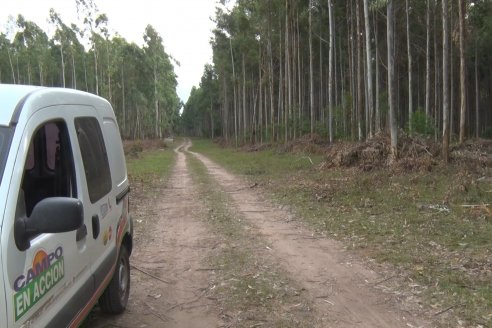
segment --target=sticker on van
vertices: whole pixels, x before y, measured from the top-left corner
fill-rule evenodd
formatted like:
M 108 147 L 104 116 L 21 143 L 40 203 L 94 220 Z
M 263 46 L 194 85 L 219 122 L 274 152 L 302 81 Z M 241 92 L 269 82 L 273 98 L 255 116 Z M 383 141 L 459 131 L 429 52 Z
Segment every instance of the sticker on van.
M 53 251 L 47 254 L 43 249 L 37 251 L 33 259 L 31 268 L 27 268 L 25 273 L 21 274 L 15 279 L 13 288 L 16 292 L 14 295 L 14 303 L 15 321 L 17 321 L 26 313 L 41 299 L 64 277 L 64 269 L 63 248 L 60 246 Z

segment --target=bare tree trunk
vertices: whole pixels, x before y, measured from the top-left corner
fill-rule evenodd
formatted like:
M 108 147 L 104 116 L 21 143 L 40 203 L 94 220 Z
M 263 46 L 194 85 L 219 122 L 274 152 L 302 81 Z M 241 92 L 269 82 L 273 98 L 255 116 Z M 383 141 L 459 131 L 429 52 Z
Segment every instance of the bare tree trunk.
M 311 137 L 314 133 L 314 95 L 313 70 L 313 43 L 312 22 L 313 0 L 309 0 L 309 107 L 311 115 Z
M 259 105 L 258 112 L 259 116 L 258 121 L 258 130 L 257 130 L 260 135 L 259 137 L 260 139 L 260 144 L 264 143 L 263 142 L 263 99 L 262 94 L 263 96 L 262 87 L 262 79 L 261 60 L 262 62 L 261 55 L 261 47 L 260 45 L 259 54 L 260 56 L 258 66 L 258 74 L 259 78 L 258 82 L 259 96 Z
M 479 100 L 479 91 L 478 70 L 478 47 L 477 42 L 476 40 L 475 47 L 475 130 L 476 138 L 478 139 L 480 134 L 479 133 L 479 107 L 480 109 Z
M 230 47 L 231 59 L 232 68 L 233 74 L 233 82 L 232 84 L 233 88 L 234 108 L 234 123 L 235 143 L 236 148 L 238 145 L 238 138 L 237 127 L 238 129 L 237 122 L 237 102 L 236 87 L 236 83 L 235 68 L 233 51 L 231 38 L 229 38 Z
M 97 55 L 96 46 L 94 42 L 94 61 L 95 73 L 96 91 L 96 95 L 99 95 L 99 85 L 98 68 Z
M 380 87 L 379 56 L 379 50 L 378 35 L 377 22 L 374 17 L 374 21 L 375 47 L 375 93 L 376 91 L 375 98 L 375 132 L 377 133 L 381 132 L 381 125 L 380 102 Z
M 437 144 L 440 128 L 440 94 L 439 90 L 441 87 L 440 83 L 441 79 L 440 73 L 440 69 L 438 57 L 439 56 L 438 51 L 438 40 L 437 29 L 438 23 L 437 19 L 438 15 L 438 8 L 436 3 L 434 1 L 434 17 L 435 15 L 434 22 L 434 60 L 434 98 L 433 119 L 435 135 L 435 141 Z
M 430 65 L 430 0 L 427 0 L 426 26 L 426 66 L 425 89 L 425 106 L 426 121 L 427 123 L 430 117 L 430 70 L 431 72 Z
M 309 58 L 310 72 L 309 76 L 310 84 L 310 130 L 312 136 L 314 132 L 314 94 L 313 71 L 313 60 L 312 37 L 312 18 L 313 0 L 310 0 L 309 3 Z
M 273 70 L 273 53 L 271 41 L 271 36 L 269 31 L 268 47 L 269 63 L 269 84 L 270 106 L 270 113 L 271 135 L 271 141 L 273 141 L 275 136 L 275 126 L 274 117 L 275 113 L 274 102 L 274 91 Z
M 76 89 L 77 89 L 77 82 L 76 73 L 75 60 L 73 52 L 73 48 L 72 50 L 72 72 L 73 88 Z
M 368 0 L 364 0 L 364 10 L 365 30 L 366 38 L 365 36 L 366 60 L 366 71 L 367 75 L 366 79 L 367 87 L 367 106 L 369 114 L 366 118 L 366 123 L 369 127 L 369 137 L 372 137 L 373 133 L 373 117 L 374 113 L 373 100 L 373 95 L 372 72 L 372 59 L 370 42 L 371 40 L 369 15 Z
M 407 43 L 408 66 L 408 114 L 409 134 L 412 135 L 413 129 L 412 122 L 413 108 L 413 104 L 412 81 L 412 58 L 410 40 L 410 34 L 409 11 L 409 0 L 406 0 L 406 21 Z
M 10 48 L 9 50 L 7 46 L 7 51 L 9 59 L 10 66 L 12 75 L 13 83 L 14 84 L 16 84 L 16 80 L 15 75 L 14 68 L 10 52 Z
M 60 44 L 60 49 L 62 72 L 62 85 L 64 89 L 66 87 L 65 70 L 65 66 L 63 50 L 62 44 Z
M 357 106 L 355 72 L 355 66 L 356 68 L 355 60 L 355 56 L 356 52 L 355 47 L 355 36 L 356 32 L 354 32 L 353 7 L 353 2 L 350 0 L 350 6 L 348 6 L 347 11 L 350 7 L 350 13 L 351 14 L 347 15 L 349 21 L 348 25 L 349 35 L 348 33 L 350 60 L 349 64 L 350 68 L 350 91 L 352 103 L 351 114 L 351 136 L 353 140 L 355 140 L 357 133 L 356 119 L 357 115 Z
M 122 127 L 123 132 L 123 136 L 126 137 L 127 133 L 126 128 L 126 101 L 125 86 L 124 69 L 124 65 L 121 65 L 121 72 L 122 92 L 122 105 L 123 123 L 122 121 L 123 129 Z
M 442 0 L 442 9 L 443 15 L 442 19 L 443 35 L 443 59 L 442 63 L 443 67 L 443 111 L 443 158 L 446 163 L 450 162 L 449 161 L 449 100 L 449 77 L 448 79 L 449 71 L 449 38 L 448 15 L 448 0 Z
M 389 118 L 391 141 L 391 152 L 392 160 L 396 160 L 398 158 L 397 145 L 397 125 L 395 111 L 396 107 L 395 100 L 395 68 L 394 53 L 395 49 L 394 28 L 394 7 L 393 0 L 388 0 L 387 9 L 387 45 L 388 67 L 388 90 L 389 112 Z
M 242 92 L 242 96 L 243 122 L 243 139 L 244 143 L 246 141 L 247 129 L 247 124 L 246 111 L 247 113 L 246 106 L 246 79 L 245 75 L 246 75 L 245 67 L 245 63 L 244 52 L 242 55 L 242 61 L 243 81 Z
M 159 104 L 158 100 L 157 83 L 158 83 L 157 78 L 157 65 L 158 64 L 154 63 L 153 75 L 154 79 L 154 100 L 155 120 L 155 138 L 159 138 Z
M 289 129 L 288 124 L 291 108 L 291 87 L 290 64 L 290 60 L 289 33 L 289 29 L 288 18 L 289 14 L 288 1 L 286 0 L 285 3 L 286 10 L 285 21 L 285 75 L 286 87 L 285 94 L 286 98 L 285 105 L 286 107 L 284 111 L 284 123 L 285 125 L 284 130 L 285 138 L 285 142 L 287 142 L 289 137 L 288 132 Z
M 356 20 L 357 42 L 357 103 L 358 113 L 357 117 L 358 135 L 359 142 L 364 138 L 362 125 L 364 117 L 363 102 L 363 77 L 362 79 L 363 71 L 362 31 L 361 25 L 360 10 L 359 1 L 356 1 Z
M 329 107 L 328 120 L 329 140 L 331 144 L 333 141 L 333 106 L 334 108 L 333 93 L 334 93 L 333 86 L 334 54 L 334 32 L 335 34 L 334 25 L 334 19 L 333 10 L 332 6 L 333 6 L 332 0 L 328 0 L 329 20 L 329 65 L 328 89 Z
M 460 104 L 460 123 L 459 142 L 461 145 L 464 141 L 465 135 L 466 95 L 466 89 L 465 80 L 466 76 L 465 51 L 465 24 L 466 8 L 465 4 L 463 0 L 459 0 L 459 17 L 460 51 L 460 97 L 461 101 Z

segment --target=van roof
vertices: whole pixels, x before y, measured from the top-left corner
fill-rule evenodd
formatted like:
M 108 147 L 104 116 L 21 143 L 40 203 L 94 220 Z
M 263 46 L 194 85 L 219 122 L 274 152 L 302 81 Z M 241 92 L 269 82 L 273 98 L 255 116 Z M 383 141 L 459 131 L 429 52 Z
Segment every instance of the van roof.
M 106 100 L 98 96 L 84 92 L 72 89 L 60 88 L 53 88 L 34 86 L 16 85 L 0 84 L 0 126 L 8 126 L 17 122 L 21 110 L 26 107 L 33 112 L 41 108 L 52 105 L 73 104 L 90 104 L 96 108 L 105 109 L 111 106 L 104 106 L 104 104 L 109 104 Z
M 20 85 L 12 85 L 0 84 L 0 125 L 6 126 L 10 125 L 16 109 L 19 103 L 28 95 L 33 92 L 37 90 L 42 89 L 41 87 L 28 86 Z

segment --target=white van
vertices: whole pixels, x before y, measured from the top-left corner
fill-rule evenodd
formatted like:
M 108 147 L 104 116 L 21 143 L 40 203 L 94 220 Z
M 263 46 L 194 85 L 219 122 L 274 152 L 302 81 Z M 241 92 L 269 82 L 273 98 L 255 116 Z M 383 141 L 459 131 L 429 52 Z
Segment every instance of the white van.
M 132 223 L 129 213 L 129 186 L 122 144 L 114 112 L 106 100 L 90 94 L 67 89 L 6 85 L 0 85 L 0 299 L 0 324 L 1 328 L 22 327 L 71 327 L 79 325 L 98 300 L 102 310 L 112 313 L 120 313 L 125 309 L 129 295 L 130 281 L 129 257 L 132 250 Z

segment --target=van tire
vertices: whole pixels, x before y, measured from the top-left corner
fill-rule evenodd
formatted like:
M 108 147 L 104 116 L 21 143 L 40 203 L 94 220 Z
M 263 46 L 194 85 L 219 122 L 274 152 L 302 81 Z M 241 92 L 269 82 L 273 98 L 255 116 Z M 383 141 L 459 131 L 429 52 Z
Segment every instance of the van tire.
M 116 267 L 109 285 L 99 299 L 99 304 L 103 312 L 114 314 L 121 314 L 125 309 L 129 298 L 130 282 L 130 268 L 128 252 L 124 246 L 121 246 Z

